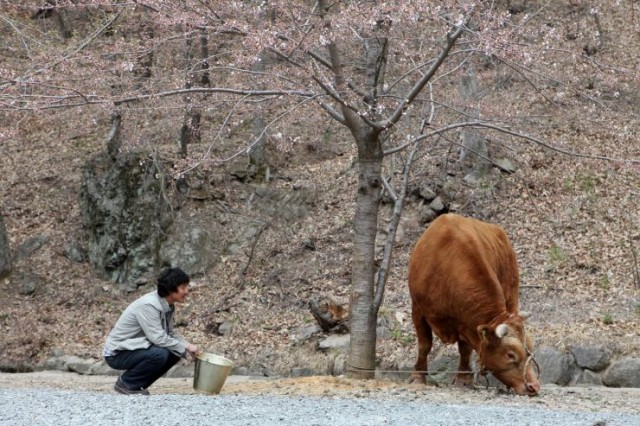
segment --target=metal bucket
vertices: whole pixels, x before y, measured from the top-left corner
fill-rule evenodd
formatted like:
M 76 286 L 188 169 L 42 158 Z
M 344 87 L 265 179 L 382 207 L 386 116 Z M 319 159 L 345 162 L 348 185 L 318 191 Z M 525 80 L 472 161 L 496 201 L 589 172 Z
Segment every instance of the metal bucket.
M 226 379 L 235 363 L 221 356 L 204 352 L 196 358 L 193 388 L 197 391 L 203 392 L 209 394 L 218 394 L 222 388 Z

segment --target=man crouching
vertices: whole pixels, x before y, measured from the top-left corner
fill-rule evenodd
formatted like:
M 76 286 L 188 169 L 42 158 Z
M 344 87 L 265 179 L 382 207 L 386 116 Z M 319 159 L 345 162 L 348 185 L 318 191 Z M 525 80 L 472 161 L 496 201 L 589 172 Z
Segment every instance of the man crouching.
M 149 395 L 148 388 L 178 362 L 180 358 L 191 354 L 194 358 L 199 352 L 196 346 L 187 342 L 174 333 L 174 302 L 183 303 L 188 293 L 189 276 L 179 268 L 170 268 L 164 270 L 157 279 L 157 290 L 144 295 L 133 302 L 126 308 L 107 337 L 103 352 L 106 363 L 112 368 L 118 370 L 126 370 L 117 380 L 114 388 L 118 393 Z

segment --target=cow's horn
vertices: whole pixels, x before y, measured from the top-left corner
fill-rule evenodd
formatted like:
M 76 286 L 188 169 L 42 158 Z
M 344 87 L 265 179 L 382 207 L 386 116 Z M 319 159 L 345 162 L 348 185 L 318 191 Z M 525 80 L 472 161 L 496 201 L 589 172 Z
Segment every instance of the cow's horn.
M 519 311 L 519 315 L 522 319 L 526 319 L 530 317 L 531 315 L 531 313 L 526 311 L 521 311 L 520 313 Z
M 506 324 L 502 323 L 497 326 L 495 330 L 495 333 L 498 338 L 502 338 L 506 335 L 508 331 L 508 327 Z

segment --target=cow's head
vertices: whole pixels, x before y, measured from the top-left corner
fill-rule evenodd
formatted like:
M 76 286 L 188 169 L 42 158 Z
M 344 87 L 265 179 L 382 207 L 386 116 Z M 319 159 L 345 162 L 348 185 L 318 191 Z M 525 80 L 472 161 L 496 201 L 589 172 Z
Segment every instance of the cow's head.
M 507 386 L 513 389 L 517 394 L 533 396 L 537 394 L 540 388 L 537 375 L 534 366 L 532 341 L 524 328 L 525 314 L 519 315 L 510 315 L 508 319 L 498 324 L 480 325 L 477 330 L 481 341 L 479 355 L 483 370 L 490 372 L 499 380 Z

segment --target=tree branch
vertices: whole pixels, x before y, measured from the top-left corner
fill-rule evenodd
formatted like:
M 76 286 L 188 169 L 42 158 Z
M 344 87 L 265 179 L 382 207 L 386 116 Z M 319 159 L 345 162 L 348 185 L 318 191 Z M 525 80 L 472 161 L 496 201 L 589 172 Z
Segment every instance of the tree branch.
M 298 96 L 312 98 L 317 96 L 315 93 L 302 91 L 290 90 L 253 90 L 243 89 L 217 88 L 209 88 L 199 87 L 201 88 L 182 89 L 174 90 L 152 94 L 133 96 L 114 101 L 115 105 L 155 98 L 159 98 L 196 93 L 222 93 L 245 96 Z
M 601 160 L 615 162 L 625 162 L 633 164 L 640 164 L 640 160 L 621 159 L 602 156 L 592 155 L 575 152 L 571 152 L 549 144 L 541 140 L 523 133 L 514 131 L 498 126 L 476 121 L 465 122 L 449 125 L 433 131 L 428 134 L 419 136 L 404 144 L 384 152 L 383 155 L 389 155 L 401 151 L 411 145 L 433 136 L 444 133 L 457 128 L 470 127 L 486 128 L 498 131 L 505 134 L 524 139 L 551 150 L 566 155 L 581 158 Z
M 445 46 L 438 57 L 421 79 L 416 83 L 405 98 L 391 115 L 390 117 L 375 126 L 384 129 L 390 128 L 398 122 L 407 108 L 414 100 L 424 87 L 435 74 L 444 61 L 448 56 L 450 51 L 455 44 L 458 38 L 462 35 L 465 30 L 464 25 L 460 25 L 451 33 L 447 34 L 447 42 Z
M 31 78 L 35 75 L 43 72 L 54 67 L 67 60 L 72 56 L 85 48 L 101 34 L 106 30 L 120 17 L 123 12 L 124 8 L 123 8 L 118 11 L 118 13 L 104 25 L 97 30 L 92 34 L 86 38 L 78 45 L 64 56 L 57 60 L 25 75 L 21 77 L 11 80 L 7 83 L 0 85 L 0 91 L 11 85 L 24 83 L 26 80 Z

